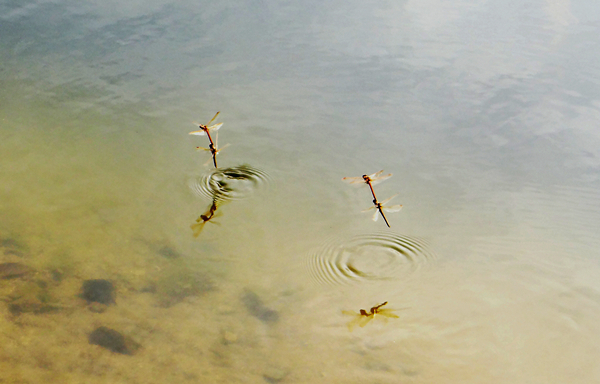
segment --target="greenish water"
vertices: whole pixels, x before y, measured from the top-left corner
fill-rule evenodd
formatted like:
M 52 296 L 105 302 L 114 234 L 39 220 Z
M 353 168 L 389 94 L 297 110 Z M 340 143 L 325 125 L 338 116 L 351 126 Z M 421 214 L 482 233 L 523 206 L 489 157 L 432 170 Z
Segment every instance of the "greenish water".
M 159 1 L 124 4 L 106 2 L 34 1 L 0 3 L 0 266 L 0 279 L 0 382 L 163 383 L 167 382 L 420 383 L 587 383 L 597 381 L 600 333 L 600 241 L 598 51 L 600 12 L 592 1 L 530 1 L 509 6 L 503 2 L 291 3 L 195 3 Z M 403 204 L 401 212 L 387 214 L 391 228 L 360 211 L 373 205 L 367 185 L 351 186 L 340 180 L 384 169 L 394 177 L 374 187 L 380 200 L 398 193 L 392 204 Z M 205 123 L 219 110 L 219 145 L 231 144 L 218 155 L 220 170 L 213 170 L 209 155 L 194 148 L 208 145 L 206 137 L 189 135 L 195 121 Z M 88 342 L 89 333 L 102 326 L 116 330 L 142 346 L 133 356 L 122 355 Z M 81 285 L 88 279 L 109 279 L 116 288 L 116 304 L 104 307 L 81 299 Z M 386 301 L 399 317 L 348 330 L 346 311 L 367 310 Z M 190 226 L 211 208 L 210 186 L 226 188 L 215 215 L 196 238 Z

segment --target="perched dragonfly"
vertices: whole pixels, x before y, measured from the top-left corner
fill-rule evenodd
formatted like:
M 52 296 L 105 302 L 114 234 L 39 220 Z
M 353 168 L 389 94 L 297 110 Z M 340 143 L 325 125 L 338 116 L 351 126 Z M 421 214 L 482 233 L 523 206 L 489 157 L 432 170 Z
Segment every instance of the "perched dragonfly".
M 222 212 L 216 213 L 218 207 L 217 205 L 217 201 L 214 199 L 212 204 L 206 212 L 200 215 L 196 221 L 197 222 L 189 227 L 193 230 L 193 236 L 198 238 L 203 229 L 205 224 L 209 221 L 214 224 L 220 225 L 220 224 L 211 220 L 215 217 L 221 216 Z
M 388 302 L 387 301 L 383 303 L 373 307 L 372 306 L 368 313 L 365 309 L 360 309 L 359 313 L 351 311 L 342 311 L 343 314 L 352 316 L 354 317 L 347 325 L 351 332 L 355 326 L 358 325 L 362 327 L 366 326 L 370 321 L 377 317 L 387 321 L 387 318 L 396 318 L 400 317 L 393 313 L 394 309 L 382 309 L 381 307 L 385 306 Z
M 359 177 L 345 177 L 341 179 L 344 181 L 353 184 L 365 183 L 369 186 L 375 201 L 377 199 L 375 193 L 373 189 L 373 185 L 375 185 L 387 179 L 393 175 L 390 173 L 386 175 L 382 175 L 384 171 L 381 170 L 377 172 L 370 175 L 363 175 Z
M 381 214 L 387 226 L 390 227 L 390 226 L 383 212 L 384 211 L 392 213 L 397 212 L 401 210 L 403 206 L 399 205 L 385 206 L 385 204 L 391 200 L 399 194 L 397 194 L 381 202 L 377 201 L 375 198 L 372 202 L 375 204 L 362 212 L 367 212 L 375 208 L 375 211 L 373 217 L 373 221 L 377 221 L 378 217 L 378 214 Z
M 220 123 L 210 126 L 209 126 L 217 117 L 220 113 L 221 112 L 217 112 L 213 118 L 205 125 L 203 125 L 198 123 L 194 123 L 196 126 L 197 124 L 200 129 L 200 130 L 190 132 L 189 134 L 192 135 L 198 135 L 202 136 L 206 134 L 210 137 L 210 132 L 213 131 L 217 131 L 223 124 L 224 123 Z M 212 140 L 211 138 L 211 142 L 212 144 Z

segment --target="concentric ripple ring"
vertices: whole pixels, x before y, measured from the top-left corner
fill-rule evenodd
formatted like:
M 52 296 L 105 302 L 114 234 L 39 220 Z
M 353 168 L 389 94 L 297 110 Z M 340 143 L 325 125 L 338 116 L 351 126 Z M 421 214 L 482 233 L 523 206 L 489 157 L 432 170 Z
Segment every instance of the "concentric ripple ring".
M 316 281 L 323 284 L 356 284 L 369 281 L 391 280 L 406 277 L 422 266 L 435 259 L 435 255 L 429 250 L 426 243 L 419 239 L 391 233 L 376 233 L 355 236 L 344 242 L 331 242 L 311 255 L 308 264 L 309 272 Z
M 243 165 L 226 168 L 213 169 L 208 173 L 199 178 L 191 180 L 190 185 L 191 189 L 197 194 L 221 201 L 237 200 L 246 198 L 251 195 L 254 191 L 264 185 L 268 180 L 267 174 L 260 170 L 244 164 Z

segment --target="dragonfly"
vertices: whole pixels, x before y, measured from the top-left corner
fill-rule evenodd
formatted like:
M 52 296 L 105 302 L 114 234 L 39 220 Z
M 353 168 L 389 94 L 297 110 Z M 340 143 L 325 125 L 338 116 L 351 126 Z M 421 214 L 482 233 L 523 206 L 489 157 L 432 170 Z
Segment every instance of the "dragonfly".
M 341 179 L 344 181 L 353 184 L 361 183 L 365 183 L 374 185 L 379 183 L 383 181 L 392 176 L 392 174 L 390 173 L 386 175 L 381 174 L 385 171 L 381 170 L 377 172 L 370 175 L 363 175 L 359 177 L 345 177 Z
M 381 202 L 377 201 L 377 199 L 373 199 L 373 206 L 362 211 L 367 212 L 375 208 L 375 211 L 373 217 L 373 221 L 377 221 L 378 217 L 378 214 L 381 214 L 387 226 L 390 227 L 389 223 L 385 215 L 384 216 L 384 211 L 392 213 L 400 211 L 404 205 L 398 205 L 386 206 L 385 204 L 392 200 L 395 197 L 399 195 L 397 194 Z
M 353 316 L 353 318 L 347 325 L 351 332 L 355 326 L 358 325 L 362 327 L 366 326 L 370 321 L 377 317 L 382 319 L 386 322 L 388 318 L 396 318 L 400 317 L 393 313 L 394 309 L 380 308 L 384 306 L 388 303 L 387 301 L 375 306 L 371 308 L 368 312 L 364 309 L 360 309 L 358 313 L 351 311 L 342 311 L 343 314 Z
M 217 146 L 213 140 L 210 133 L 212 131 L 217 131 L 224 123 L 220 123 L 210 126 L 209 125 L 216 119 L 220 112 L 217 112 L 213 118 L 205 125 L 204 125 L 198 123 L 194 123 L 199 126 L 200 130 L 190 132 L 189 134 L 194 135 L 207 135 L 209 140 L 209 149 L 206 149 L 211 152 L 215 168 L 217 168 L 216 155 L 218 152 Z
M 369 186 L 372 193 L 374 199 L 377 200 L 373 189 L 373 185 L 375 185 L 387 179 L 393 175 L 391 173 L 383 176 L 384 169 L 370 175 L 363 175 L 359 177 L 345 177 L 341 179 L 344 181 L 353 184 L 365 183 Z
M 224 123 L 220 123 L 210 126 L 209 126 L 217 117 L 220 113 L 221 112 L 217 112 L 213 118 L 205 125 L 200 124 L 195 122 L 194 124 L 197 125 L 200 129 L 196 131 L 189 132 L 190 135 L 197 135 L 202 136 L 206 134 L 210 137 L 210 132 L 213 131 L 217 131 L 223 124 Z M 212 138 L 211 141 L 212 143 Z
M 212 204 L 207 211 L 199 216 L 195 223 L 190 226 L 193 231 L 193 236 L 198 238 L 203 229 L 205 224 L 209 221 L 214 224 L 220 225 L 218 222 L 211 221 L 214 217 L 218 217 L 222 215 L 222 212 L 216 213 L 218 207 L 216 198 L 212 203 Z
M 202 150 L 207 151 L 211 153 L 213 162 L 215 166 L 215 168 L 217 168 L 216 155 L 221 151 L 227 147 L 231 145 L 230 144 L 226 144 L 226 145 L 220 148 L 218 148 L 218 133 L 217 135 L 214 144 L 210 143 L 208 148 L 200 147 L 196 147 L 196 150 Z M 210 160 L 210 158 L 204 165 L 206 166 Z

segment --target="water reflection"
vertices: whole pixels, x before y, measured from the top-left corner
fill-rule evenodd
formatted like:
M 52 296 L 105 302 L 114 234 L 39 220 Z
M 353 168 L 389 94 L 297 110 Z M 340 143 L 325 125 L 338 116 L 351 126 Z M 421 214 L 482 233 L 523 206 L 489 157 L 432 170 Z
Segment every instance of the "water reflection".
M 220 382 L 415 383 L 597 382 L 600 338 L 599 234 L 600 210 L 600 109 L 598 8 L 594 0 L 488 1 L 409 0 L 394 2 L 251 2 L 241 5 L 223 2 L 155 0 L 143 2 L 34 0 L 0 3 L 0 239 L 0 306 L 5 316 L 0 336 L 0 371 L 7 382 Z M 229 164 L 255 163 L 266 171 L 246 165 L 198 173 L 196 153 L 188 150 L 202 143 L 180 132 L 200 109 L 207 119 L 223 107 L 235 129 L 227 133 L 237 151 L 225 152 Z M 381 187 L 381 198 L 402 192 L 403 212 L 390 223 L 396 232 L 377 233 L 358 210 L 367 206 L 368 192 L 354 193 L 338 182 L 342 176 L 384 168 L 398 175 Z M 383 328 L 371 322 L 362 332 L 347 333 L 342 312 L 383 302 L 412 308 Z M 145 346 L 133 361 L 87 344 L 86 337 L 99 325 L 130 335 Z M 103 313 L 89 311 L 76 296 L 77 287 L 87 279 L 111 279 L 120 297 Z M 190 236 L 190 224 L 200 214 L 196 229 L 207 227 L 226 208 L 227 226 L 203 233 L 199 242 Z M 153 243 L 160 237 L 168 247 L 149 247 L 133 240 L 141 235 Z M 246 199 L 268 185 L 269 199 Z M 435 255 L 421 237 L 435 241 Z M 215 141 L 209 151 L 215 156 L 220 148 Z M 297 274 L 299 262 L 310 272 Z M 360 235 L 343 237 L 347 230 Z
M 214 218 L 222 215 L 222 212 L 220 210 L 217 214 L 218 203 L 218 199 L 213 199 L 213 201 L 209 207 L 207 211 L 202 214 L 197 218 L 195 223 L 190 226 L 193 232 L 193 237 L 198 237 L 203 230 L 204 226 L 207 222 L 220 225 L 219 223 L 214 221 Z
M 347 325 L 349 330 L 352 331 L 355 326 L 358 325 L 361 327 L 365 327 L 370 321 L 376 318 L 378 319 L 382 319 L 386 322 L 388 318 L 398 318 L 400 317 L 393 313 L 394 309 L 388 308 L 380 308 L 388 304 L 387 301 L 380 304 L 370 308 L 370 310 L 360 309 L 358 313 L 345 310 L 341 312 L 346 315 L 352 316 L 353 318 Z

